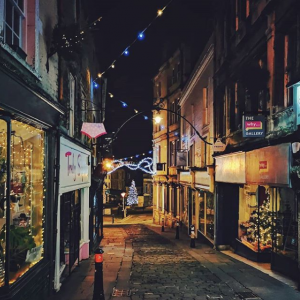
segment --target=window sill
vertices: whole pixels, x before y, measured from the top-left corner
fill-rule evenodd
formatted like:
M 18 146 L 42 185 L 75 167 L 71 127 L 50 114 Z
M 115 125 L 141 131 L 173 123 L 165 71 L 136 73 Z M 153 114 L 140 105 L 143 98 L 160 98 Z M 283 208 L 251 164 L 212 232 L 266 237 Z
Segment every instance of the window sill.
M 23 66 L 25 68 L 40 81 L 41 81 L 41 78 L 36 70 L 31 66 L 23 59 L 9 46 L 6 44 L 2 42 L 0 42 L 0 47 L 4 50 Z

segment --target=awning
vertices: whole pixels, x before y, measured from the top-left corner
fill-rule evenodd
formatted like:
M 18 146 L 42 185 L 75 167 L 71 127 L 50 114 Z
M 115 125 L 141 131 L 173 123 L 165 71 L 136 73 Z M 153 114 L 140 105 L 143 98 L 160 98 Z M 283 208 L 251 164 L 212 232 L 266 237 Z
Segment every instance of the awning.
M 3 108 L 11 109 L 22 114 L 30 119 L 33 119 L 43 124 L 48 127 L 55 126 L 59 126 L 59 119 L 60 115 L 64 115 L 65 113 L 61 105 L 43 97 L 42 95 L 33 90 L 17 79 L 13 77 L 1 69 L 0 70 L 0 88 L 1 92 L 0 99 L 0 103 L 5 107 Z
M 89 137 L 90 138 L 97 138 L 103 135 L 107 134 L 103 123 L 88 123 L 84 122 L 82 126 L 81 133 Z

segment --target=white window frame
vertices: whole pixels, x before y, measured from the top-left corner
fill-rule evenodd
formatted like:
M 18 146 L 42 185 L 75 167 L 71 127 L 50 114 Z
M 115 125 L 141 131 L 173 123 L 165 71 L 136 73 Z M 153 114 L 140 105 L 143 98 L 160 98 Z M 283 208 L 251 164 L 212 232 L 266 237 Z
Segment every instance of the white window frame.
M 23 2 L 23 12 L 21 9 L 18 5 L 18 3 L 16 3 L 20 0 L 4 0 L 2 5 L 3 9 L 3 34 L 4 42 L 7 43 L 7 34 L 6 27 L 10 27 L 9 28 L 12 32 L 12 44 L 10 45 L 15 45 L 14 42 L 14 36 L 17 36 L 19 40 L 19 44 L 16 46 L 18 46 L 22 49 L 24 49 L 23 44 L 23 34 L 24 32 L 23 23 L 26 18 L 26 0 L 22 0 Z M 6 6 L 8 2 L 12 5 L 12 26 L 11 26 L 5 21 L 7 20 L 6 15 Z M 17 11 L 18 16 L 19 20 L 19 35 L 17 35 L 17 34 L 14 27 L 14 11 Z

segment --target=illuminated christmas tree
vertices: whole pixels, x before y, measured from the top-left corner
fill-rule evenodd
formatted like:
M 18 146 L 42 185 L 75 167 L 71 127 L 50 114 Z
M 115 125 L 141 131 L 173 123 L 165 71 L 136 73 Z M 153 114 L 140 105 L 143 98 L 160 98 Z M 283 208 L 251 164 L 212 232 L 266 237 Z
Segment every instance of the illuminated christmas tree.
M 129 191 L 127 199 L 127 205 L 131 205 L 130 206 L 134 204 L 138 204 L 138 195 L 134 180 L 133 179 L 130 188 L 129 186 Z

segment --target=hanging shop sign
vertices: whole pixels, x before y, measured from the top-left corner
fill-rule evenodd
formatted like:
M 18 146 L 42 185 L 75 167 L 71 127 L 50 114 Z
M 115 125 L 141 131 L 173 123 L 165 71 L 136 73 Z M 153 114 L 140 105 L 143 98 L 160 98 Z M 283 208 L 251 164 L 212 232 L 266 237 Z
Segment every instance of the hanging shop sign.
M 217 139 L 215 143 L 213 145 L 213 152 L 221 152 L 225 151 L 226 147 L 226 144 L 222 143 L 221 139 Z
M 293 94 L 294 100 L 293 98 L 294 105 L 294 109 L 296 117 L 296 125 L 300 125 L 300 82 L 299 82 L 293 86 Z
M 265 137 L 265 117 L 263 116 L 243 116 L 243 137 L 246 138 L 252 138 Z
M 291 145 L 287 143 L 279 145 L 267 147 L 248 152 L 246 155 L 246 180 L 248 184 L 252 183 L 259 184 L 266 184 L 284 186 L 289 186 L 290 180 L 290 161 Z
M 73 187 L 78 185 L 82 187 L 90 185 L 91 170 L 90 161 L 90 157 L 91 155 L 89 151 L 81 147 L 62 137 L 61 136 L 60 143 L 60 189 L 69 189 Z
M 216 159 L 215 175 L 216 173 L 215 180 L 216 182 L 220 182 L 233 183 L 243 184 L 246 182 L 245 169 L 245 153 L 243 152 L 241 153 L 231 154 L 218 157 L 214 158 Z

